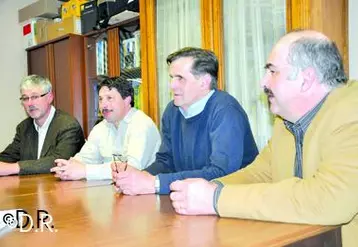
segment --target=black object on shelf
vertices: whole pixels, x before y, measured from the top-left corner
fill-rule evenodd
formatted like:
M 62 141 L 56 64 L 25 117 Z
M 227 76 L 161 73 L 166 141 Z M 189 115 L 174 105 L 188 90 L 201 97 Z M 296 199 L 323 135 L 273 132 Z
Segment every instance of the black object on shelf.
M 82 34 L 85 34 L 94 30 L 95 30 L 99 29 L 98 20 L 98 15 L 97 0 L 93 1 L 91 1 L 87 2 L 82 5 L 81 6 L 81 28 Z
M 102 0 L 98 0 L 98 10 L 99 24 L 101 28 L 106 28 L 108 25 L 109 19 L 113 16 L 122 12 L 126 11 L 126 10 L 135 12 L 139 12 L 139 0 L 120 0 L 110 1 Z

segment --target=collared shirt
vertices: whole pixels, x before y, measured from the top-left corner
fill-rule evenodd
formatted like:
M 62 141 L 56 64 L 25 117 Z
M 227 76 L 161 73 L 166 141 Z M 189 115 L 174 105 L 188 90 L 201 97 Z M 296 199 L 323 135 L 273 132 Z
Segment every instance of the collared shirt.
M 328 93 L 312 110 L 307 113 L 296 122 L 292 123 L 284 119 L 284 123 L 287 129 L 294 135 L 295 141 L 295 145 L 296 151 L 294 169 L 294 174 L 296 177 L 303 178 L 302 165 L 303 149 L 302 151 L 304 136 L 310 124 L 323 104 L 326 99 L 328 95 Z
M 46 120 L 42 126 L 37 125 L 37 124 L 34 119 L 34 121 L 33 121 L 35 128 L 38 133 L 38 148 L 37 159 L 39 159 L 40 158 L 42 149 L 44 142 L 49 126 L 53 119 L 56 111 L 54 107 L 52 106 L 51 106 L 49 115 L 48 116 Z
M 194 103 L 188 107 L 187 111 L 184 111 L 180 106 L 179 109 L 180 111 L 184 117 L 186 119 L 190 118 L 199 114 L 204 110 L 206 104 L 215 91 L 216 90 L 211 90 L 206 96 Z
M 155 159 L 155 155 L 161 143 L 160 135 L 158 130 L 152 119 L 139 110 L 132 108 L 125 117 L 117 126 L 104 120 L 94 127 L 89 136 L 87 141 L 79 153 L 75 155 L 75 158 L 86 164 L 86 177 L 88 180 L 97 179 L 111 179 L 111 169 L 110 165 L 113 160 L 113 154 L 120 154 L 126 156 L 129 165 L 141 170 L 150 165 Z
M 302 178 L 302 151 L 303 141 L 304 135 L 308 128 L 310 124 L 327 98 L 328 94 L 314 107 L 314 108 L 299 119 L 296 123 L 292 123 L 288 121 L 284 120 L 284 123 L 286 127 L 295 137 L 296 156 L 295 159 L 295 176 Z M 219 215 L 217 206 L 219 197 L 222 190 L 224 186 L 220 181 L 213 180 L 212 182 L 216 183 L 218 185 L 214 192 L 213 199 L 213 206 L 215 211 L 217 215 Z

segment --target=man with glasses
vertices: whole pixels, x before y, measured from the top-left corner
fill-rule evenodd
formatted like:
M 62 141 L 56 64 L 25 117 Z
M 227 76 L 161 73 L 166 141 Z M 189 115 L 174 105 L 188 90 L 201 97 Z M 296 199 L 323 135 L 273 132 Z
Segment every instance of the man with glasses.
M 131 166 L 141 170 L 145 168 L 155 160 L 155 155 L 160 145 L 161 141 L 159 132 L 156 126 L 150 117 L 140 110 L 134 108 L 134 89 L 131 81 L 124 76 L 111 78 L 104 78 L 99 87 L 99 107 L 104 119 L 94 127 L 90 134 L 86 143 L 78 154 L 73 158 L 69 160 L 61 159 L 56 160 L 57 167 L 52 168 L 52 172 L 56 172 L 55 176 L 63 180 L 77 180 L 81 179 L 94 180 L 99 180 L 112 179 L 111 172 L 111 163 L 113 162 L 118 172 L 126 170 L 127 163 Z M 123 162 L 124 166 L 120 166 Z
M 70 157 L 79 151 L 84 143 L 84 137 L 82 129 L 80 125 L 76 119 L 52 106 L 53 99 L 52 86 L 48 79 L 37 75 L 31 75 L 24 78 L 20 85 L 20 91 L 21 95 L 20 100 L 26 112 L 29 117 L 23 121 L 17 126 L 15 136 L 12 143 L 6 147 L 4 151 L 0 153 L 0 176 L 18 174 L 22 175 L 29 174 L 49 173 L 55 159 L 62 157 Z

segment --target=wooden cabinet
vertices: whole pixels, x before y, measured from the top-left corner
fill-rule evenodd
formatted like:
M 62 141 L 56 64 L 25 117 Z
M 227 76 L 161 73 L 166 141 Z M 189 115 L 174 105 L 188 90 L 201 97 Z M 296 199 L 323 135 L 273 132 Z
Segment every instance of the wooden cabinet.
M 75 116 L 83 128 L 87 121 L 84 118 L 84 113 L 87 107 L 83 104 L 84 86 L 84 52 L 83 45 L 84 40 L 83 36 L 70 34 L 46 43 L 27 49 L 28 63 L 28 74 L 36 74 L 48 77 L 52 83 L 54 95 L 54 103 L 55 107 Z
M 86 77 L 85 88 L 85 97 L 87 108 L 86 113 L 87 124 L 85 127 L 88 133 L 92 129 L 98 117 L 98 100 L 97 77 L 100 75 L 106 75 L 110 77 L 118 76 L 124 74 L 132 80 L 142 82 L 140 88 L 140 97 L 135 96 L 136 106 L 154 119 L 157 114 L 150 115 L 149 109 L 148 92 L 148 80 L 143 78 L 143 74 L 146 74 L 147 64 L 146 55 L 148 52 L 147 48 L 143 46 L 142 42 L 146 42 L 142 39 L 143 31 L 140 17 L 135 17 L 104 29 L 92 32 L 85 35 L 85 73 Z M 134 89 L 136 93 L 137 88 Z

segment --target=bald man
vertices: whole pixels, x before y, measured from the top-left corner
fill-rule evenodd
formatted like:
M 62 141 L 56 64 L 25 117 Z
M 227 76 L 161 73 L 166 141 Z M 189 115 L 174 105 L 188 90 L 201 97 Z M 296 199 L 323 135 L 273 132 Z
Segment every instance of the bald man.
M 343 68 L 342 59 L 334 42 L 319 32 L 309 30 L 292 32 L 282 37 L 272 50 L 265 67 L 266 73 L 261 82 L 264 91 L 267 95 L 271 112 L 277 116 L 274 124 L 272 137 L 269 143 L 249 166 L 232 174 L 210 182 L 200 179 L 190 179 L 173 182 L 171 186 L 171 197 L 173 206 L 177 213 L 190 215 L 209 214 L 216 214 L 222 217 L 233 217 L 247 219 L 293 223 L 328 225 L 346 224 L 342 227 L 342 239 L 344 247 L 357 246 L 358 240 L 358 152 L 358 81 L 348 81 Z

